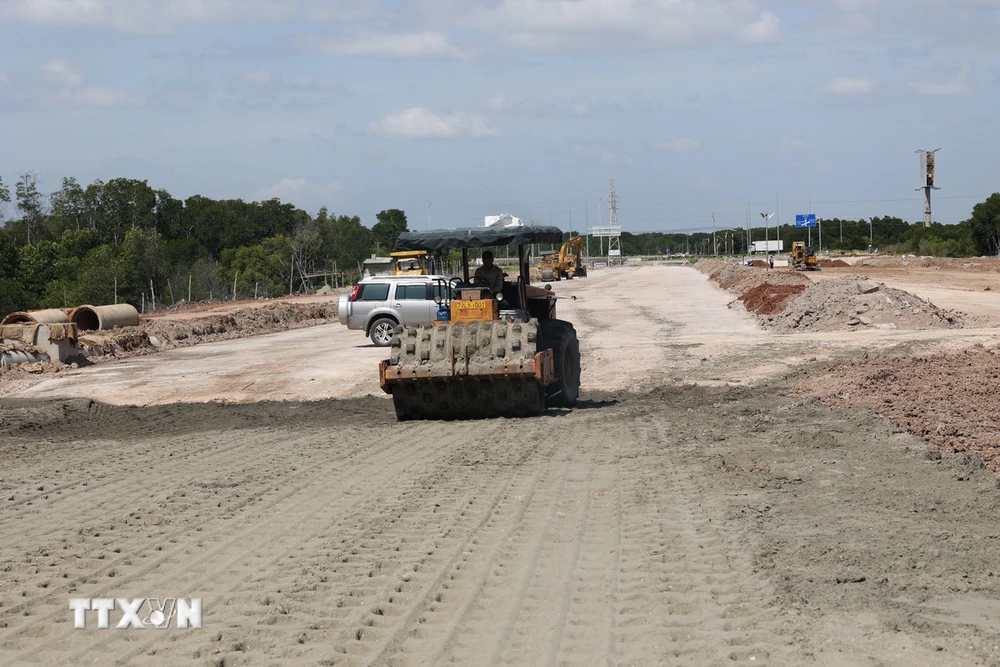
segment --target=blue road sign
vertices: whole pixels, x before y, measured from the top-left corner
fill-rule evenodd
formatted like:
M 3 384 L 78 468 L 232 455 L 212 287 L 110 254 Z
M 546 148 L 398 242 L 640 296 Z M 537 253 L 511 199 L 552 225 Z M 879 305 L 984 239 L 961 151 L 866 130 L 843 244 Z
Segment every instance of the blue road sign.
M 813 227 L 817 226 L 817 219 L 815 214 L 797 214 L 795 217 L 795 227 Z

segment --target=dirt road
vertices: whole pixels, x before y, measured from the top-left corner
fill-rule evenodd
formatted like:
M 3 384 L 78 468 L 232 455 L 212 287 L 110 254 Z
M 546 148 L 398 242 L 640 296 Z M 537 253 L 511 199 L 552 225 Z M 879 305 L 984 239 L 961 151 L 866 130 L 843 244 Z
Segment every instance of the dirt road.
M 762 330 L 754 317 L 739 309 L 727 308 L 734 296 L 712 285 L 706 276 L 685 266 L 649 266 L 594 271 L 589 278 L 552 283 L 556 294 L 569 297 L 558 301 L 559 316 L 575 324 L 583 353 L 582 378 L 584 391 L 640 391 L 671 384 L 745 385 L 788 372 L 788 367 L 839 355 L 907 344 L 916 349 L 957 340 L 961 345 L 996 340 L 1000 331 L 990 328 L 955 331 L 874 331 L 773 335 Z M 387 352 L 373 346 L 364 334 L 335 323 L 286 332 L 184 348 L 29 380 L 29 384 L 0 385 L 0 396 L 16 395 L 35 398 L 86 397 L 114 404 L 150 405 L 217 400 L 239 402 L 383 396 L 377 381 L 377 363 Z
M 796 404 L 767 390 L 691 388 L 621 396 L 616 403 L 594 396 L 570 414 L 523 421 L 396 424 L 380 401 L 114 408 L 82 401 L 5 408 L 0 607 L 0 664 L 442 664 L 975 664 L 996 661 L 998 578 L 994 577 L 996 483 L 982 470 L 956 481 L 958 467 L 924 461 L 920 440 L 897 434 L 867 413 L 830 411 Z M 152 631 L 73 629 L 69 597 L 135 597 L 158 595 L 202 598 L 204 629 Z
M 554 665 L 985 665 L 1000 662 L 1000 578 L 996 558 L 1000 496 L 995 478 L 971 457 L 948 457 L 867 410 L 821 407 L 759 379 L 787 372 L 788 364 L 874 348 L 912 349 L 996 339 L 997 330 L 845 333 L 778 336 L 765 334 L 701 274 L 686 268 L 599 270 L 589 279 L 556 284 L 563 316 L 576 322 L 585 359 L 583 399 L 575 410 L 526 420 L 397 423 L 376 385 L 374 363 L 384 353 L 336 324 L 183 349 L 73 372 L 33 386 L 30 398 L 0 398 L 0 665 L 51 664 Z M 203 629 L 101 630 L 92 611 L 86 629 L 74 629 L 69 598 L 201 598 Z M 96 396 L 114 405 L 58 396 Z

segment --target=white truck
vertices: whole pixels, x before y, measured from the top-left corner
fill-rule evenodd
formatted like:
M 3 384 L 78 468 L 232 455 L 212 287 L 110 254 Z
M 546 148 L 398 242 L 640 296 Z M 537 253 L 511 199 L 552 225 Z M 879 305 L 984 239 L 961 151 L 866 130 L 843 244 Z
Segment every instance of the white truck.
M 771 241 L 756 241 L 752 242 L 751 254 L 763 253 L 768 254 L 775 254 L 783 252 L 783 241 L 777 240 Z

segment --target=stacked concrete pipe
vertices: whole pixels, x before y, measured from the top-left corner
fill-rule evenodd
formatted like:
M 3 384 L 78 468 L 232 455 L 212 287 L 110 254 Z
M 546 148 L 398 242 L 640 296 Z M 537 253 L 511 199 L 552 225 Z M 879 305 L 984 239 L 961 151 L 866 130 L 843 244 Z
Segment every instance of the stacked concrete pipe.
M 129 304 L 118 304 L 101 306 L 82 305 L 72 310 L 68 318 L 80 331 L 95 330 L 106 330 L 123 327 L 138 326 L 140 322 L 139 314 L 136 308 Z
M 43 309 L 45 310 L 25 311 L 19 311 L 8 314 L 0 323 L 0 325 L 17 324 L 53 324 L 68 323 L 72 320 L 64 310 L 58 309 Z

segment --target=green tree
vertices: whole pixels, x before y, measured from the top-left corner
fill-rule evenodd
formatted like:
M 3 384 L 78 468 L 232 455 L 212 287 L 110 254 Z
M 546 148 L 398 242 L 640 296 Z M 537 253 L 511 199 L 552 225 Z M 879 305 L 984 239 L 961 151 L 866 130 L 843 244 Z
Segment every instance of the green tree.
M 149 229 L 134 228 L 127 231 L 118 249 L 118 263 L 120 270 L 118 281 L 118 294 L 134 304 L 143 302 L 142 296 L 145 292 L 145 301 L 149 301 L 152 297 L 149 291 L 151 282 L 155 290 L 157 302 L 162 302 L 163 289 L 165 285 L 165 250 L 163 240 L 155 230 Z
M 11 234 L 4 229 L 0 227 L 0 310 L 3 314 L 27 308 L 29 303 L 24 293 L 19 278 L 20 273 L 18 248 Z
M 229 288 L 236 282 L 238 298 L 253 296 L 275 297 L 288 293 L 289 275 L 291 270 L 292 244 L 289 238 L 283 235 L 278 235 L 264 240 L 258 244 L 223 251 L 221 261 Z
M 62 178 L 62 188 L 50 195 L 51 218 L 50 223 L 56 233 L 71 229 L 79 230 L 84 220 L 85 206 L 84 191 L 75 178 Z
M 377 214 L 378 221 L 372 228 L 371 232 L 375 251 L 381 254 L 386 254 L 391 251 L 394 246 L 396 238 L 402 233 L 408 231 L 408 225 L 405 212 L 398 209 L 387 209 Z
M 3 222 L 5 215 L 5 204 L 10 203 L 11 199 L 10 190 L 3 182 L 2 176 L 0 178 L 0 222 Z
M 973 208 L 972 215 L 968 223 L 972 241 L 979 255 L 1000 255 L 1000 193 L 994 193 L 990 197 Z
M 21 212 L 22 218 L 26 225 L 26 233 L 27 243 L 31 245 L 33 230 L 37 236 L 38 227 L 41 222 L 43 211 L 42 197 L 38 189 L 37 175 L 31 172 L 19 173 L 19 179 L 16 185 L 17 208 Z
M 343 215 L 329 218 L 327 225 L 321 228 L 322 247 L 330 261 L 335 262 L 339 271 L 359 270 L 358 267 L 363 260 L 369 257 L 373 245 L 372 240 L 372 231 L 363 225 L 359 217 Z

